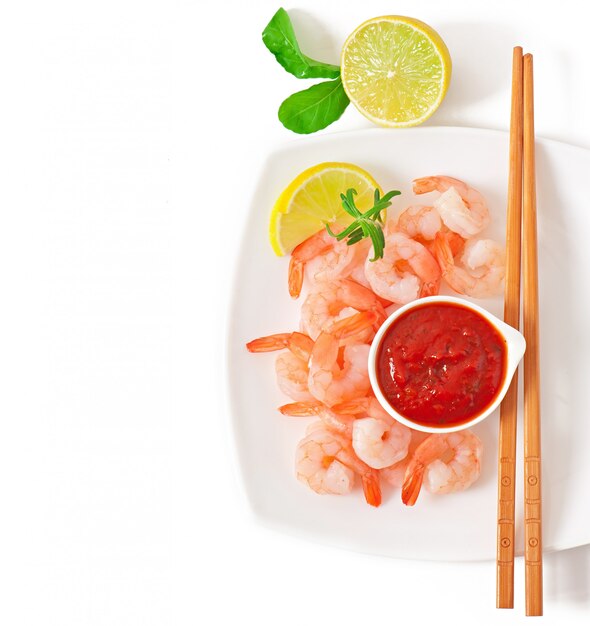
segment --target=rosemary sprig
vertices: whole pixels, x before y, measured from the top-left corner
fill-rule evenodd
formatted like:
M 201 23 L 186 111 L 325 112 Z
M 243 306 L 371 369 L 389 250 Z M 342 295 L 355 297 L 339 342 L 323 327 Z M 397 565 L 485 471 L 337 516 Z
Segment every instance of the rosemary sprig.
M 382 228 L 383 224 L 381 212 L 391 205 L 391 199 L 401 193 L 400 191 L 390 191 L 381 198 L 379 190 L 375 189 L 373 207 L 364 213 L 361 213 L 355 204 L 354 197 L 357 193 L 356 189 L 350 187 L 341 197 L 344 210 L 356 219 L 344 230 L 336 235 L 326 223 L 326 228 L 328 233 L 339 241 L 347 238 L 347 245 L 354 245 L 366 237 L 370 237 L 374 251 L 374 257 L 369 261 L 375 261 L 382 258 L 385 245 L 385 240 Z

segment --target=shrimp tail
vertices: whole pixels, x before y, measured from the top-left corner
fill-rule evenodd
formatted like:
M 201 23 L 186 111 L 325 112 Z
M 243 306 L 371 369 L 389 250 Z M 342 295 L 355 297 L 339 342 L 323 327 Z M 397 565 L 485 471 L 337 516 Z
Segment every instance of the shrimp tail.
M 288 285 L 289 293 L 292 298 L 297 299 L 300 295 L 303 283 L 304 271 L 304 263 L 293 255 L 290 260 L 288 275 Z
M 442 233 L 438 233 L 435 238 L 433 245 L 433 253 L 439 264 L 440 265 L 443 277 L 448 273 L 448 268 L 454 265 L 454 261 L 453 252 L 447 239 Z
M 413 181 L 413 192 L 417 195 L 419 195 L 437 190 L 443 192 L 451 186 L 459 188 L 465 187 L 464 183 L 458 179 L 442 175 L 438 175 L 436 176 L 431 176 L 418 178 Z
M 373 328 L 376 332 L 386 319 L 387 318 L 387 314 L 385 310 L 384 306 L 380 301 L 372 310 L 375 315 L 375 323 L 373 324 Z
M 362 476 L 362 481 L 363 489 L 366 501 L 370 506 L 379 507 L 382 501 L 382 497 L 378 471 L 367 473 Z
M 318 401 L 308 401 L 306 402 L 294 402 L 283 405 L 278 408 L 281 414 L 289 416 L 302 417 L 313 416 L 317 415 L 319 410 L 324 405 Z
M 386 319 L 387 315 L 384 309 L 392 304 L 392 301 L 388 299 L 382 297 L 376 294 L 375 295 L 380 305 L 383 307 L 384 317 Z
M 274 351 L 283 349 L 287 347 L 292 333 L 281 333 L 255 339 L 247 343 L 246 347 L 248 351 L 253 353 Z
M 335 322 L 330 325 L 326 332 L 339 339 L 347 338 L 355 335 L 376 323 L 379 318 L 379 313 L 372 310 L 361 312 Z
M 452 231 L 448 231 L 446 234 L 446 239 L 450 248 L 453 257 L 457 256 L 463 251 L 465 244 L 465 239 L 460 235 Z
M 419 298 L 436 295 L 439 293 L 440 285 L 440 278 L 438 280 L 426 283 L 424 283 L 420 291 Z
M 308 362 L 313 348 L 314 342 L 309 336 L 299 332 L 292 332 L 288 340 L 287 346 L 291 352 L 303 360 Z
M 295 299 L 299 297 L 303 284 L 305 263 L 314 256 L 321 253 L 332 245 L 331 238 L 327 235 L 326 231 L 320 231 L 295 247 L 292 252 L 289 266 L 288 279 L 289 294 Z
M 368 398 L 361 398 L 359 399 L 346 401 L 346 402 L 339 403 L 331 408 L 338 413 L 356 415 L 366 413 L 368 409 Z
M 413 190 L 414 194 L 419 195 L 433 191 L 436 189 L 435 177 L 424 177 L 413 180 Z
M 247 350 L 254 353 L 261 352 L 268 352 L 280 350 L 287 348 L 294 354 L 306 362 L 309 359 L 314 343 L 312 339 L 303 333 L 297 332 L 291 333 L 280 333 L 262 337 L 252 340 L 246 344 Z
M 413 506 L 416 502 L 422 486 L 425 468 L 424 464 L 413 464 L 411 462 L 406 471 L 401 493 L 403 503 L 407 506 Z

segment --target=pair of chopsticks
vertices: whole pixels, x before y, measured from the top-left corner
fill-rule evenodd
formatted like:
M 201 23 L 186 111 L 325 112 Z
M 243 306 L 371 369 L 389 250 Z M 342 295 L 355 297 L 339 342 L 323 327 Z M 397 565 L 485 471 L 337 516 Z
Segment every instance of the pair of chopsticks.
M 541 511 L 540 389 L 539 370 L 538 289 L 534 119 L 533 92 L 533 60 L 531 54 L 523 55 L 522 47 L 515 47 L 513 53 L 512 93 L 508 188 L 505 299 L 504 318 L 507 323 L 518 329 L 520 314 L 521 242 L 522 246 L 523 309 L 523 332 L 527 346 L 524 358 L 524 506 L 525 528 L 525 603 L 527 616 L 537 616 L 543 613 Z M 514 553 L 516 441 L 518 390 L 516 373 L 501 406 L 499 434 L 498 475 L 497 571 L 496 608 L 514 608 Z

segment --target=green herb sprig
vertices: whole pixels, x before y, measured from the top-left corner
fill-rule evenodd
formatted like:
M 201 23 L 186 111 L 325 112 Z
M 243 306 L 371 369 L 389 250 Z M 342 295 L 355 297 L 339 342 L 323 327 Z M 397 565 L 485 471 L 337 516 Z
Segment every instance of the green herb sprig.
M 334 233 L 326 223 L 326 228 L 328 233 L 339 241 L 347 238 L 347 245 L 353 245 L 365 238 L 369 237 L 373 243 L 374 257 L 369 260 L 373 262 L 383 257 L 385 242 L 382 226 L 384 221 L 380 213 L 392 204 L 390 199 L 402 193 L 396 190 L 390 191 L 381 197 L 379 189 L 375 189 L 374 196 L 374 206 L 363 214 L 356 206 L 354 196 L 358 194 L 355 188 L 349 188 L 341 197 L 344 210 L 356 219 L 341 233 Z
M 309 88 L 295 93 L 284 100 L 279 109 L 278 118 L 287 129 L 300 134 L 309 134 L 322 129 L 340 118 L 350 101 L 342 85 L 340 77 L 340 67 L 312 59 L 301 52 L 289 14 L 281 7 L 272 18 L 262 33 L 263 42 L 284 69 L 299 79 L 318 78 L 332 79 L 316 84 Z

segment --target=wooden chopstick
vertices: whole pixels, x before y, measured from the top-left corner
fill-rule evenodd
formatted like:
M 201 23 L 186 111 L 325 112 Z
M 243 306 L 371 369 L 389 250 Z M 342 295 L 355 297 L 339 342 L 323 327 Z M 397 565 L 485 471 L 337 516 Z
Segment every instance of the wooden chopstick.
M 525 594 L 526 616 L 538 616 L 543 615 L 542 547 L 541 496 L 540 391 L 538 300 L 538 267 L 537 244 L 535 154 L 533 85 L 533 59 L 531 54 L 526 54 L 523 61 L 524 75 L 524 154 L 523 225 L 523 332 L 527 345 L 523 366 L 524 386 L 524 499 L 525 537 Z
M 501 405 L 499 427 L 498 472 L 498 497 L 496 583 L 496 608 L 514 608 L 514 537 L 515 515 L 515 482 L 518 390 L 517 373 L 515 373 L 509 389 Z M 521 235 L 523 156 L 523 52 L 521 47 L 515 47 L 513 51 L 512 92 L 509 161 L 509 176 L 506 233 L 506 264 L 504 321 L 518 330 L 520 313 Z

